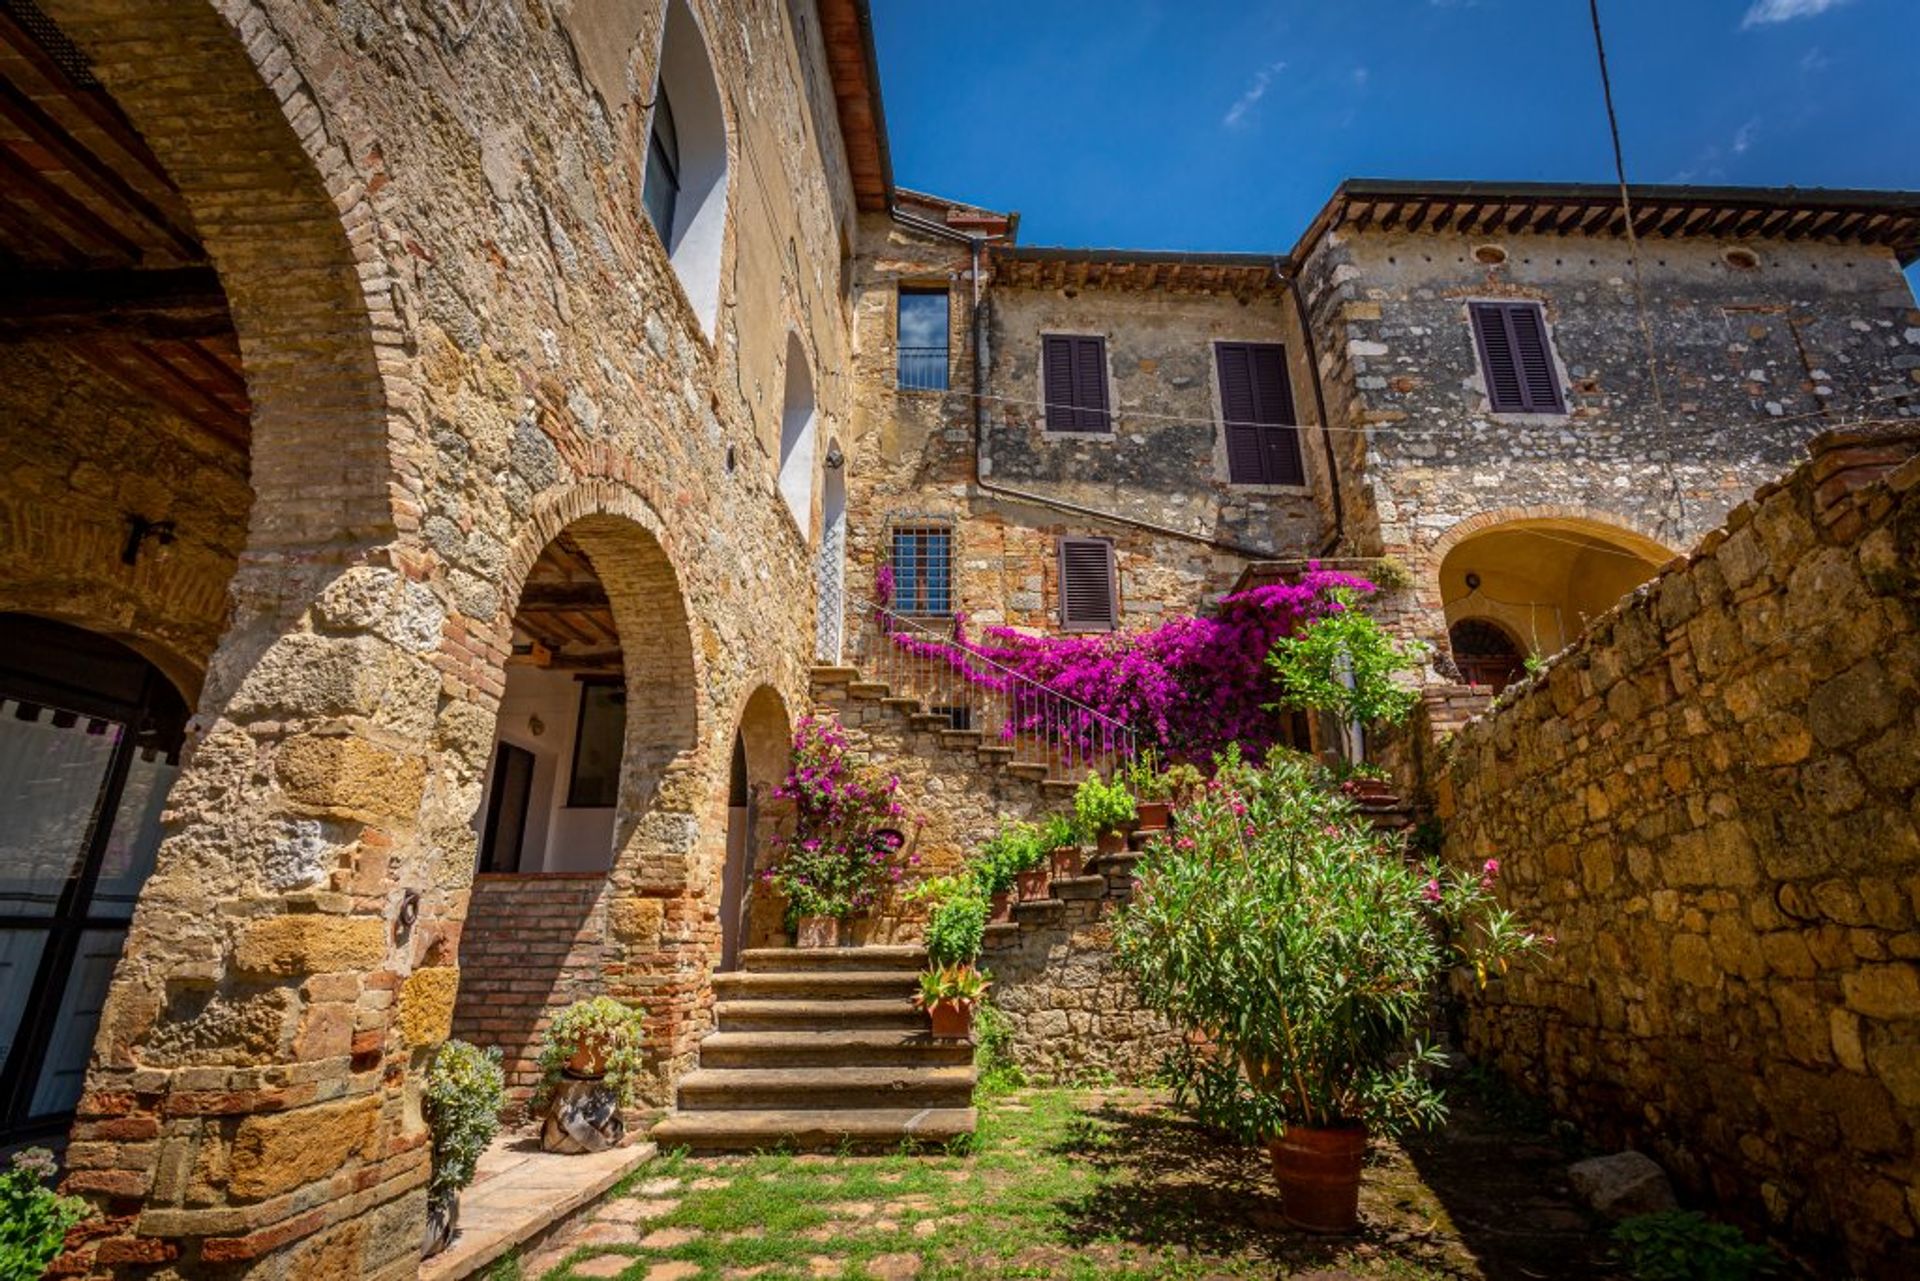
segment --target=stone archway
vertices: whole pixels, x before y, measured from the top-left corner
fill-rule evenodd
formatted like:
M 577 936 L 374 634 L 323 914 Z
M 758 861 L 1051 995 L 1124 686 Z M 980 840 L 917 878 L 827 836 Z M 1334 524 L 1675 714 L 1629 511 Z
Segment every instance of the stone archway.
M 734 735 L 728 787 L 727 851 L 720 892 L 721 946 L 719 970 L 730 970 L 736 967 L 739 951 L 757 945 L 763 932 L 754 912 L 764 896 L 757 893 L 757 873 L 763 861 L 766 839 L 765 808 L 773 790 L 786 773 L 792 734 L 791 720 L 784 701 L 771 686 L 760 686 L 747 698 Z

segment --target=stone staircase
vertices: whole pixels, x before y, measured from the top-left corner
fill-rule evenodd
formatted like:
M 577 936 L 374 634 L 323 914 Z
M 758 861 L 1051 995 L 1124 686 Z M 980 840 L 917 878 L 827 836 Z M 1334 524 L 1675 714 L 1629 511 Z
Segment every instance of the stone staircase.
M 698 1066 L 678 1083 L 678 1110 L 654 1127 L 652 1138 L 664 1150 L 852 1149 L 891 1150 L 905 1142 L 936 1147 L 974 1131 L 972 1043 L 932 1039 L 926 1017 L 910 1003 L 927 958 L 923 948 L 894 946 L 824 949 L 754 949 L 741 953 L 742 969 L 714 976 L 716 1028 L 700 1045 Z

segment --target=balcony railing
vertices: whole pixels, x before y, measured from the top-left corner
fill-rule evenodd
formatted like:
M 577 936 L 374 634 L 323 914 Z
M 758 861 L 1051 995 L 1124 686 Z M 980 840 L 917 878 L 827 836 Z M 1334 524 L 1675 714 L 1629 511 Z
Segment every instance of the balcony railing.
M 916 699 L 930 712 L 946 715 L 952 728 L 982 732 L 984 745 L 1011 749 L 1013 763 L 1045 765 L 1051 776 L 1078 780 L 1091 770 L 1107 776 L 1134 756 L 1138 741 L 1133 728 L 982 655 L 947 632 L 862 600 L 849 598 L 850 625 L 854 633 L 854 659 L 866 679 L 887 684 L 894 695 Z
M 902 390 L 929 391 L 943 391 L 948 389 L 948 374 L 949 352 L 946 345 L 933 346 L 902 346 L 898 348 L 898 387 Z

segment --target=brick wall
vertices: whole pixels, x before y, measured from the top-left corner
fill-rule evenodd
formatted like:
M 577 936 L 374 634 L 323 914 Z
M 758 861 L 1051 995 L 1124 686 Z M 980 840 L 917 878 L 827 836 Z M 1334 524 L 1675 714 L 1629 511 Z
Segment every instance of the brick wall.
M 1830 1272 L 1845 1264 L 1868 1276 L 1914 1276 L 1920 1261 L 1920 755 L 1920 433 L 1908 424 L 1823 436 L 1812 460 L 1737 508 L 1689 557 L 1625 600 L 1533 681 L 1513 690 L 1454 737 L 1437 797 L 1449 858 L 1467 863 L 1498 855 L 1511 906 L 1560 938 L 1552 961 L 1509 977 L 1466 1003 L 1468 1050 L 1549 1099 L 1609 1145 L 1629 1143 L 1655 1152 L 1690 1194 L 1801 1244 Z

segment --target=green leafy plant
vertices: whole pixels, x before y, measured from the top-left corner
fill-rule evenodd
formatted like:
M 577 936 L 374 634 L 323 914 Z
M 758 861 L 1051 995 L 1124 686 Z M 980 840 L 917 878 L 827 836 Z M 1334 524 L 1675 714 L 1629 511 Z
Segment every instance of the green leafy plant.
M 914 998 L 915 1005 L 922 1009 L 944 1001 L 966 1006 L 977 1005 L 991 984 L 990 975 L 970 965 L 935 966 L 920 974 L 919 989 Z
M 613 1091 L 621 1106 L 631 1106 L 644 1073 L 643 1041 L 645 1010 L 604 995 L 576 1002 L 554 1014 L 542 1038 L 537 1061 L 542 1075 L 531 1104 L 535 1112 L 546 1109 L 570 1059 L 583 1050 L 599 1050 L 604 1067 L 604 1085 Z
M 1198 768 L 1187 762 L 1165 765 L 1156 749 L 1147 747 L 1135 755 L 1121 770 L 1120 777 L 1137 801 L 1178 804 L 1204 785 L 1205 777 Z
M 794 831 L 772 838 L 781 858 L 760 875 L 787 900 L 787 917 L 827 916 L 842 919 L 872 907 L 919 857 L 903 852 L 904 836 L 897 825 L 905 820 L 898 776 L 855 761 L 843 728 L 827 717 L 805 717 L 795 729 L 787 778 L 775 789 L 774 797 L 794 804 Z
M 1101 779 L 1097 773 L 1091 772 L 1076 790 L 1074 801 L 1075 818 L 1081 829 L 1096 836 L 1117 831 L 1134 822 L 1137 816 L 1134 796 L 1123 781 L 1117 778 L 1110 782 Z
M 1115 931 L 1118 957 L 1138 982 L 1144 1001 L 1210 1048 L 1216 1063 L 1242 1075 L 1246 1090 L 1261 1096 L 1262 1126 L 1367 1124 L 1383 1132 L 1430 1125 L 1445 1113 L 1429 1074 L 1440 1055 L 1419 1042 L 1433 986 L 1449 965 L 1467 963 L 1483 981 L 1551 940 L 1521 927 L 1493 897 L 1497 860 L 1473 872 L 1413 866 L 1354 813 L 1350 803 L 1320 786 L 1310 763 L 1278 755 L 1261 768 L 1247 766 L 1230 750 L 1206 792 L 1184 809 L 1178 838 L 1153 843 L 1137 870 L 1139 889 Z
M 982 881 L 976 874 L 962 874 L 933 878 L 918 884 L 907 896 L 909 901 L 928 902 L 930 906 L 926 943 L 930 962 L 935 966 L 970 964 L 977 958 L 983 944 L 990 907 Z
M 973 864 L 976 875 L 988 895 L 1011 892 L 1019 873 L 1037 868 L 1046 858 L 1049 848 L 1042 844 L 1040 829 L 1031 823 L 1018 821 L 1005 824 L 981 846 Z
M 1393 680 L 1396 674 L 1418 668 L 1429 648 L 1423 642 L 1396 642 L 1360 606 L 1357 593 L 1342 587 L 1331 592 L 1331 610 L 1306 622 L 1292 635 L 1278 638 L 1268 656 L 1268 668 L 1283 689 L 1278 707 L 1331 713 L 1343 722 L 1396 724 L 1406 719 L 1418 701 L 1418 692 Z
M 1755 1281 L 1777 1273 L 1777 1257 L 1766 1246 L 1749 1242 L 1736 1227 L 1714 1221 L 1699 1212 L 1672 1210 L 1626 1218 L 1614 1228 L 1612 1237 L 1635 1281 Z
M 1529 677 L 1537 676 L 1546 669 L 1548 662 L 1547 658 L 1536 650 L 1528 654 L 1523 661 L 1523 667 Z
M 429 1195 L 449 1200 L 473 1181 L 478 1159 L 500 1129 L 500 1115 L 506 1104 L 505 1080 L 499 1048 L 481 1049 L 465 1041 L 449 1040 L 439 1045 L 428 1067 L 422 1103 L 432 1142 L 432 1172 Z
M 976 1098 L 992 1098 L 1026 1085 L 1026 1078 L 1016 1059 L 1013 1048 L 1014 1030 L 1011 1019 L 991 999 L 982 997 L 976 1004 L 974 1011 Z
M 1412 572 L 1402 560 L 1392 556 L 1384 556 L 1376 560 L 1368 567 L 1367 579 L 1382 592 L 1398 591 L 1413 586 L 1415 580 Z
M 13 1154 L 8 1170 L 0 1174 L 0 1281 L 36 1281 L 62 1249 L 67 1231 L 91 1215 L 90 1207 L 81 1198 L 58 1195 L 51 1186 L 58 1170 L 53 1154 L 42 1148 L 27 1148 Z
M 1042 848 L 1049 851 L 1060 848 L 1077 847 L 1085 838 L 1077 822 L 1065 814 L 1053 814 L 1041 826 L 1038 839 Z

